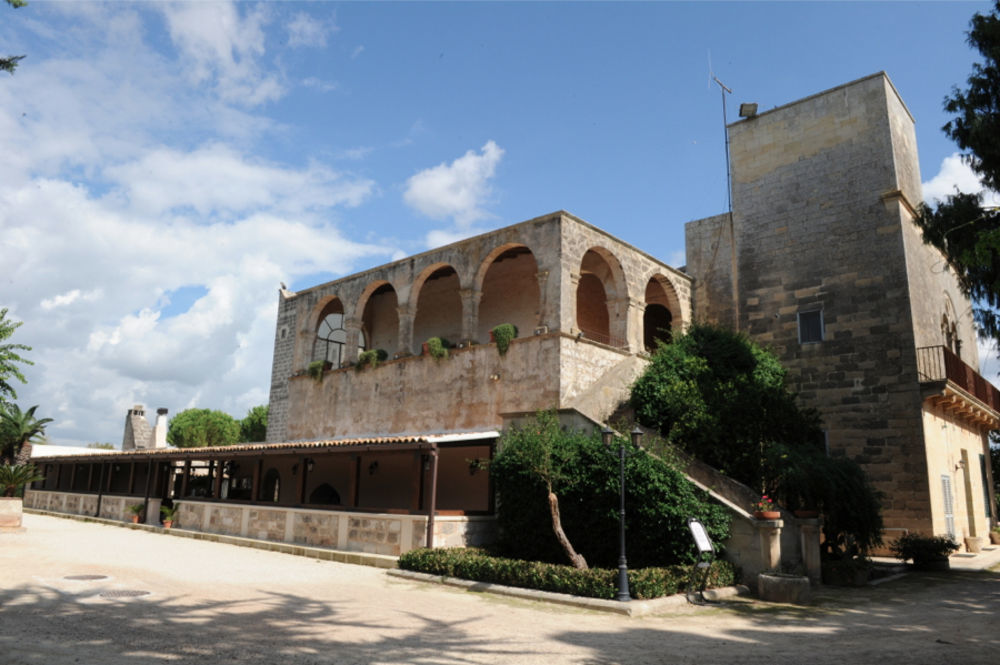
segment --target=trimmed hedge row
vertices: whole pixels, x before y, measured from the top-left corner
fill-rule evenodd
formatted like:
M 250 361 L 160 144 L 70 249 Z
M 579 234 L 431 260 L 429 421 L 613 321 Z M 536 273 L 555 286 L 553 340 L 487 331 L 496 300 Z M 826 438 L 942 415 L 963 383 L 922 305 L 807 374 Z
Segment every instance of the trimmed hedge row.
M 398 566 L 403 569 L 476 581 L 604 599 L 614 599 L 617 589 L 617 570 L 596 568 L 581 570 L 565 565 L 505 558 L 491 556 L 481 549 L 469 548 L 426 549 L 422 548 L 410 551 L 400 556 Z M 629 584 L 632 597 L 638 599 L 649 599 L 670 595 L 684 591 L 691 575 L 691 566 L 675 565 L 666 567 L 629 570 Z M 715 561 L 709 576 L 708 587 L 730 586 L 736 582 L 736 570 L 728 561 Z

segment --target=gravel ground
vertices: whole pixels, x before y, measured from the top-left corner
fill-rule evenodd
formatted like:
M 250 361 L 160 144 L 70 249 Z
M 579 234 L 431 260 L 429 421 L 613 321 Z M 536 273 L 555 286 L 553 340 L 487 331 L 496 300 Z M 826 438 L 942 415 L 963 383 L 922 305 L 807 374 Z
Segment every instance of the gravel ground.
M 225 663 L 426 663 L 430 664 L 583 663 L 831 663 L 934 663 L 1000 663 L 1000 572 L 953 571 L 949 573 L 915 574 L 862 590 L 822 589 L 813 606 L 795 607 L 739 599 L 715 608 L 692 607 L 658 616 L 631 618 L 469 592 L 391 578 L 380 570 L 39 515 L 25 515 L 26 533 L 0 535 L 0 662 L 5 665 L 44 664 Z M 78 575 L 103 575 L 103 579 L 66 579 Z M 149 592 L 142 596 L 121 597 L 125 592 Z

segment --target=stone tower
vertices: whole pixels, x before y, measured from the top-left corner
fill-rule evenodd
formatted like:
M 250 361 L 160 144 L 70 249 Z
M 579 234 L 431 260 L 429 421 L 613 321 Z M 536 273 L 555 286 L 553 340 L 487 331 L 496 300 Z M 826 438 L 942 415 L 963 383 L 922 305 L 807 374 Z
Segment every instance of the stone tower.
M 976 535 L 975 514 L 985 515 L 984 492 L 978 466 L 947 482 L 960 447 L 969 455 L 982 455 L 985 429 L 997 411 L 975 422 L 939 411 L 937 400 L 951 383 L 920 364 L 918 356 L 944 357 L 943 347 L 974 368 L 978 362 L 970 306 L 939 253 L 925 245 L 913 220 L 922 196 L 913 119 L 887 75 L 879 73 L 730 125 L 733 212 L 690 223 L 686 229 L 688 272 L 695 278 L 694 319 L 735 326 L 778 353 L 802 402 L 821 411 L 831 454 L 846 454 L 862 464 L 887 499 L 883 512 L 890 540 L 905 530 Z M 942 423 L 955 428 L 950 442 L 940 443 Z M 976 408 L 990 411 L 989 395 L 977 401 Z M 947 510 L 959 527 L 945 523 Z

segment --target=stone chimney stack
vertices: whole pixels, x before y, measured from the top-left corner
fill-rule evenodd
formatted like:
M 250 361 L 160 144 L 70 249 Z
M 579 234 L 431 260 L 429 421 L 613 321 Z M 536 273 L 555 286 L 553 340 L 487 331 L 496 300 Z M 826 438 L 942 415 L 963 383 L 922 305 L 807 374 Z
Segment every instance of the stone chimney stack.
M 149 424 L 145 417 L 144 405 L 138 404 L 128 411 L 126 418 L 123 439 L 122 450 L 129 450 L 144 449 L 152 447 L 152 432 Z
M 158 448 L 163 448 L 167 447 L 167 439 L 166 439 L 168 423 L 167 418 L 168 408 L 157 408 L 157 416 L 154 428 L 153 447 Z

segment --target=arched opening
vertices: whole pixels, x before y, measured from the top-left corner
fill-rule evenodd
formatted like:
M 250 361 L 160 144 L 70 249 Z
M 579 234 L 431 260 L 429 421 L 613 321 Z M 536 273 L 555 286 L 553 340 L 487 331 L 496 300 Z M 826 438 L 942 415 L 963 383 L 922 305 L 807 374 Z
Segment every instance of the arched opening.
M 670 343 L 675 323 L 675 311 L 679 309 L 677 299 L 672 286 L 666 278 L 661 275 L 656 275 L 648 281 L 645 291 L 645 301 L 646 305 L 643 320 L 644 347 L 648 353 L 656 350 L 657 342 Z M 680 322 L 679 315 L 676 322 Z
M 419 352 L 422 343 L 432 337 L 440 337 L 454 342 L 459 340 L 462 332 L 462 304 L 460 292 L 460 281 L 457 273 L 453 267 L 446 265 L 433 269 L 419 287 L 413 329 L 414 352 Z
M 398 349 L 399 320 L 398 315 L 398 302 L 396 290 L 386 281 L 373 290 L 365 303 L 362 320 L 362 336 L 367 343 L 361 345 L 367 349 L 383 349 L 391 357 Z
M 309 495 L 308 500 L 308 504 L 331 505 L 341 505 L 341 500 L 340 495 L 332 485 L 324 482 L 315 488 Z
M 626 345 L 623 313 L 616 311 L 619 306 L 617 301 L 624 292 L 624 281 L 617 260 L 606 250 L 595 248 L 587 251 L 581 260 L 580 277 L 577 287 L 576 300 L 576 325 L 586 338 L 605 344 L 616 346 Z
M 329 361 L 335 368 L 341 366 L 346 359 L 345 349 L 347 340 L 347 334 L 343 306 L 340 300 L 335 298 L 328 303 L 321 312 L 317 326 L 312 357 L 313 361 Z M 364 336 L 362 332 L 358 346 L 359 350 L 364 350 Z
M 482 281 L 478 317 L 477 334 L 479 342 L 489 342 L 489 331 L 499 324 L 510 323 L 518 328 L 520 336 L 530 335 L 537 326 L 540 306 L 540 291 L 538 281 L 538 265 L 530 249 L 522 245 L 504 248 L 490 260 Z

